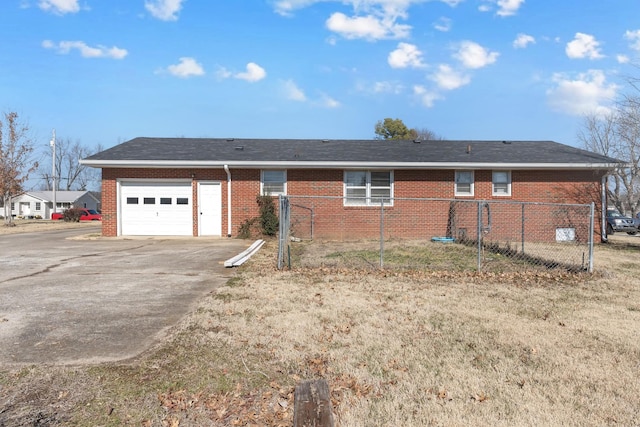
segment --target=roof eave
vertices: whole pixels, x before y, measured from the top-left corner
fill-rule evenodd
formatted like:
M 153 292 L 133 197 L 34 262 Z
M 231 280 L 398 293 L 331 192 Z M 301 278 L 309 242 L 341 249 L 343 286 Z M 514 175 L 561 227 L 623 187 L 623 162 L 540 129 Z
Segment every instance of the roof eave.
M 264 169 L 268 168 L 309 169 L 364 169 L 459 169 L 507 169 L 511 170 L 522 169 L 535 170 L 546 169 L 614 169 L 622 165 L 618 163 L 589 163 L 581 162 L 559 163 L 510 163 L 492 162 L 488 163 L 476 162 L 356 162 L 312 161 L 308 162 L 274 161 L 201 161 L 151 160 L 95 160 L 83 159 L 80 163 L 86 166 L 98 168 L 222 168 L 226 165 L 231 168 Z

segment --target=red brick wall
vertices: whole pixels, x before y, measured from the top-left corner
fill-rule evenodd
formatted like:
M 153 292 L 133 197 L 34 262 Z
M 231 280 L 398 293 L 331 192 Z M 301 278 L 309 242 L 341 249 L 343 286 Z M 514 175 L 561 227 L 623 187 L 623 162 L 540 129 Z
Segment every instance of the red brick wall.
M 287 171 L 287 191 L 289 195 L 314 196 L 333 196 L 339 199 L 305 199 L 303 205 L 313 207 L 315 215 L 314 224 L 316 236 L 322 233 L 327 237 L 344 238 L 351 236 L 368 237 L 380 235 L 380 208 L 355 207 L 343 207 L 343 171 L 334 169 L 311 170 L 291 169 Z M 538 171 L 512 171 L 512 195 L 508 197 L 494 197 L 491 193 L 492 171 L 475 171 L 474 200 L 508 200 L 532 202 L 565 203 L 589 203 L 593 201 L 598 205 L 600 200 L 587 200 L 581 187 L 591 185 L 599 188 L 602 174 L 589 171 L 550 170 Z M 103 236 L 117 236 L 117 212 L 116 179 L 193 179 L 193 235 L 197 236 L 197 181 L 222 181 L 222 234 L 227 235 L 227 175 L 223 169 L 174 169 L 108 168 L 103 170 L 102 204 L 103 224 Z M 454 198 L 454 170 L 396 170 L 394 174 L 394 198 Z M 425 230 L 428 235 L 447 233 L 449 204 L 444 201 L 440 213 L 424 212 L 424 204 L 396 199 L 394 207 L 385 207 L 386 216 L 400 224 L 393 228 L 394 235 L 416 235 L 416 230 Z M 231 169 L 232 181 L 232 214 L 231 235 L 237 235 L 239 226 L 246 220 L 258 216 L 256 198 L 260 190 L 260 171 L 249 169 Z M 302 217 L 298 224 L 301 229 L 310 229 L 310 219 Z M 596 230 L 600 227 L 597 219 Z

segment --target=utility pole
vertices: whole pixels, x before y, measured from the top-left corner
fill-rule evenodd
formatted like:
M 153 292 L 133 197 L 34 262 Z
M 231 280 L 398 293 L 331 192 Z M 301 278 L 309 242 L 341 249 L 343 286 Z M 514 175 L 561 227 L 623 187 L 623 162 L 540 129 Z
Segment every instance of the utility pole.
M 56 136 L 55 129 L 53 129 L 53 133 L 52 138 L 50 142 L 52 149 L 52 178 L 53 200 L 53 210 L 51 216 L 52 217 L 54 212 L 56 213 L 57 202 L 56 197 Z

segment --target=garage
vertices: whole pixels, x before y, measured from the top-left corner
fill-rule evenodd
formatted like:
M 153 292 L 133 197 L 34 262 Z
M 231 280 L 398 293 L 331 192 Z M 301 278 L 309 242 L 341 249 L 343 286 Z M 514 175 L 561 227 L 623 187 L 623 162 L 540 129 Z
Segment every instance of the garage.
M 186 181 L 166 182 L 156 182 L 126 181 L 120 182 L 119 191 L 120 195 L 119 200 L 120 235 L 150 235 L 193 236 L 193 196 L 191 180 Z

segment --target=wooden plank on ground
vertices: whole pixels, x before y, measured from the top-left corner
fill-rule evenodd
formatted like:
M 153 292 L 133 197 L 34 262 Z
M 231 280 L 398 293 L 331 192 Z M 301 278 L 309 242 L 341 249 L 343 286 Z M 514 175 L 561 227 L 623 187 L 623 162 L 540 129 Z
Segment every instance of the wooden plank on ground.
M 294 427 L 334 427 L 334 423 L 329 388 L 326 380 L 321 379 L 317 380 L 310 380 L 301 382 L 296 386 L 294 396 Z

